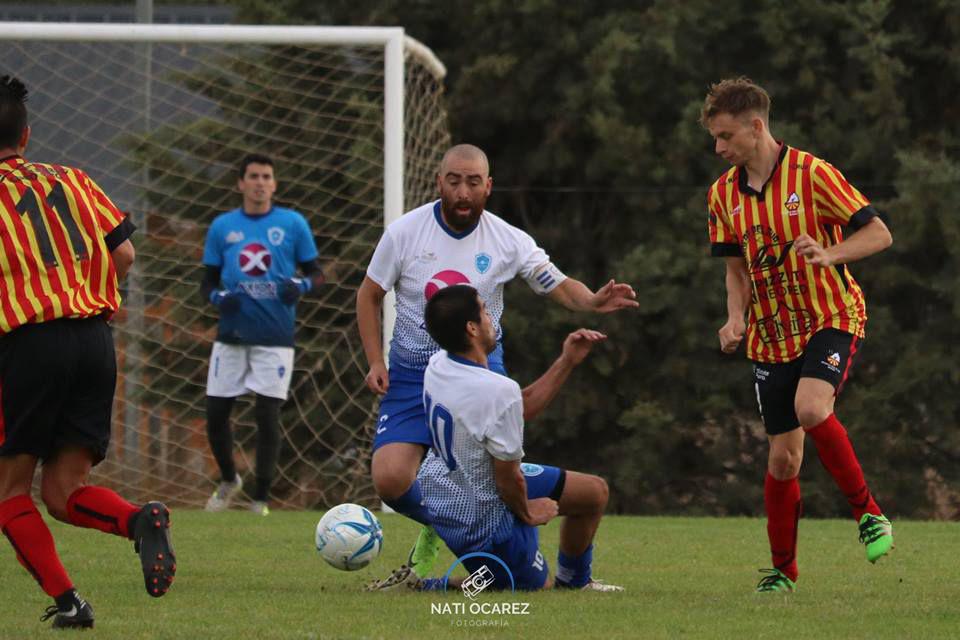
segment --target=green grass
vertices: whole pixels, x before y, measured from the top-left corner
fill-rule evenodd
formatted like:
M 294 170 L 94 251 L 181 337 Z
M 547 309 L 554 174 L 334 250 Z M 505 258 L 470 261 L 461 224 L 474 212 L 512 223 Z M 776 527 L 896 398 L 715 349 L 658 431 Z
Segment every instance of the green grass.
M 262 519 L 241 511 L 219 514 L 177 510 L 172 529 L 178 557 L 178 577 L 169 595 L 157 600 L 147 597 L 131 543 L 93 531 L 51 524 L 63 560 L 80 591 L 96 609 L 96 628 L 88 637 L 130 640 L 138 638 L 222 638 L 226 639 L 321 638 L 700 638 L 957 638 L 960 631 L 960 523 L 894 522 L 897 548 L 875 566 L 867 563 L 853 521 L 802 520 L 799 592 L 789 595 L 755 594 L 756 570 L 768 564 L 764 520 L 737 519 L 608 517 L 603 522 L 596 541 L 594 575 L 627 588 L 624 594 L 541 593 L 481 594 L 479 602 L 529 602 L 529 616 L 464 616 L 431 614 L 431 604 L 468 602 L 460 593 L 362 593 L 365 581 L 385 574 L 404 560 L 417 529 L 399 515 L 382 516 L 387 546 L 379 559 L 365 570 L 349 574 L 329 568 L 313 550 L 313 529 L 319 513 L 276 512 Z M 10 545 L 0 543 L 0 639 L 48 637 L 47 624 L 37 620 L 49 600 L 16 561 Z M 554 567 L 558 527 L 556 521 L 542 531 L 542 549 Z M 506 621 L 507 627 L 476 627 L 477 620 Z M 440 564 L 444 571 L 452 560 L 447 551 Z

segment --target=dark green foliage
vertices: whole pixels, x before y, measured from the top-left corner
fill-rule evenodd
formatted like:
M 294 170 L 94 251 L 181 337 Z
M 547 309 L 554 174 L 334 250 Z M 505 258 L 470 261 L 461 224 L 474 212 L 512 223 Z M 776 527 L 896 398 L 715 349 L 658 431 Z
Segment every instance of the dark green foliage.
M 545 304 L 519 284 L 509 288 L 505 325 L 508 368 L 521 382 L 529 382 L 555 357 L 564 333 L 583 324 L 610 332 L 611 341 L 577 373 L 551 411 L 528 427 L 528 455 L 533 459 L 601 473 L 611 481 L 614 510 L 629 512 L 759 513 L 767 448 L 742 355 L 729 359 L 718 354 L 716 332 L 725 318 L 722 264 L 708 257 L 705 208 L 706 187 L 725 168 L 696 119 L 707 85 L 725 76 L 748 74 L 773 95 L 772 126 L 775 136 L 830 160 L 889 216 L 896 241 L 892 249 L 851 268 L 866 291 L 870 321 L 862 360 L 838 405 L 877 496 L 893 515 L 957 517 L 960 480 L 957 350 L 960 315 L 960 222 L 955 210 L 960 198 L 960 53 L 960 13 L 955 3 L 879 0 L 788 2 L 567 2 L 481 0 L 466 5 L 419 2 L 322 3 L 289 0 L 269 7 L 253 0 L 239 3 L 242 21 L 399 25 L 432 48 L 449 68 L 448 101 L 454 141 L 476 142 L 491 155 L 495 185 L 490 208 L 532 233 L 560 267 L 595 288 L 611 277 L 632 283 L 640 294 L 641 311 L 602 318 L 579 317 Z M 842 515 L 847 508 L 809 446 L 804 481 L 807 514 Z

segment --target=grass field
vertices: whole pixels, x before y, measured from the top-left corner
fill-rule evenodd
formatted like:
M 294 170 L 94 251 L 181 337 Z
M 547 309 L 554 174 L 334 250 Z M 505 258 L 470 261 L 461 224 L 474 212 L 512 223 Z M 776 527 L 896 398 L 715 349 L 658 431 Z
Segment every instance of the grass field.
M 853 521 L 802 520 L 800 591 L 789 595 L 755 594 L 756 570 L 768 562 L 764 520 L 738 519 L 608 517 L 603 522 L 596 542 L 594 575 L 627 588 L 623 594 L 544 593 L 480 594 L 477 602 L 528 602 L 528 615 L 433 614 L 431 604 L 469 603 L 461 593 L 363 593 L 362 584 L 401 563 L 415 535 L 414 525 L 398 515 L 384 515 L 385 550 L 370 568 L 350 574 L 329 568 L 313 550 L 313 530 L 320 513 L 276 512 L 264 519 L 240 511 L 221 514 L 177 510 L 173 526 L 179 571 L 172 591 L 158 601 L 147 596 L 131 543 L 100 533 L 51 523 L 63 560 L 82 595 L 94 606 L 97 624 L 90 637 L 130 640 L 141 638 L 222 638 L 231 640 L 285 638 L 679 638 L 960 638 L 960 523 L 895 522 L 897 549 L 875 566 L 866 563 Z M 15 559 L 11 546 L 2 543 L 0 557 L 0 638 L 37 638 L 52 633 L 37 619 L 49 601 Z M 553 568 L 559 527 L 556 522 L 543 529 L 542 547 Z M 453 559 L 447 552 L 438 565 L 445 571 Z

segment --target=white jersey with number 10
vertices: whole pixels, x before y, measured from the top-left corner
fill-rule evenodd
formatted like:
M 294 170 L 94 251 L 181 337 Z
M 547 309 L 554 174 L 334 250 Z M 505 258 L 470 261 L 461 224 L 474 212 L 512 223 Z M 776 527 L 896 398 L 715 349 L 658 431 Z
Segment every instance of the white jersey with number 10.
M 435 517 L 433 526 L 454 552 L 461 555 L 497 543 L 510 534 L 515 517 L 498 494 L 494 473 L 494 458 L 506 461 L 521 460 L 523 456 L 523 403 L 520 386 L 514 381 L 468 360 L 440 351 L 430 358 L 424 381 L 424 402 L 433 445 L 419 473 L 424 501 Z

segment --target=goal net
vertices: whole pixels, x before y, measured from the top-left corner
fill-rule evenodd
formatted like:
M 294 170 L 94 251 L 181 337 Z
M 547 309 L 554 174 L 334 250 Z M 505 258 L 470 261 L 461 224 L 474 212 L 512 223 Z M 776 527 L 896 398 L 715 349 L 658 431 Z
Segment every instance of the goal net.
M 278 183 L 277 203 L 301 211 L 311 225 L 328 283 L 298 306 L 297 353 L 289 400 L 283 405 L 278 473 L 273 492 L 274 503 L 285 508 L 311 508 L 344 502 L 375 503 L 368 467 L 377 400 L 365 387 L 366 364 L 355 323 L 354 297 L 386 219 L 433 197 L 432 175 L 449 140 L 443 100 L 443 67 L 425 47 L 404 36 L 401 29 L 193 27 L 110 25 L 31 25 L 26 36 L 15 34 L 9 22 L 0 29 L 0 56 L 6 69 L 26 82 L 32 135 L 27 155 L 32 160 L 77 166 L 88 172 L 136 225 L 136 265 L 123 285 L 125 304 L 113 322 L 119 371 L 110 454 L 95 470 L 95 481 L 115 488 L 131 501 L 158 497 L 176 504 L 202 506 L 219 478 L 205 435 L 205 381 L 217 315 L 199 297 L 205 230 L 217 214 L 240 205 L 235 169 L 245 153 L 260 152 L 273 156 Z M 256 438 L 252 397 L 239 398 L 232 416 L 237 468 L 252 491 Z

